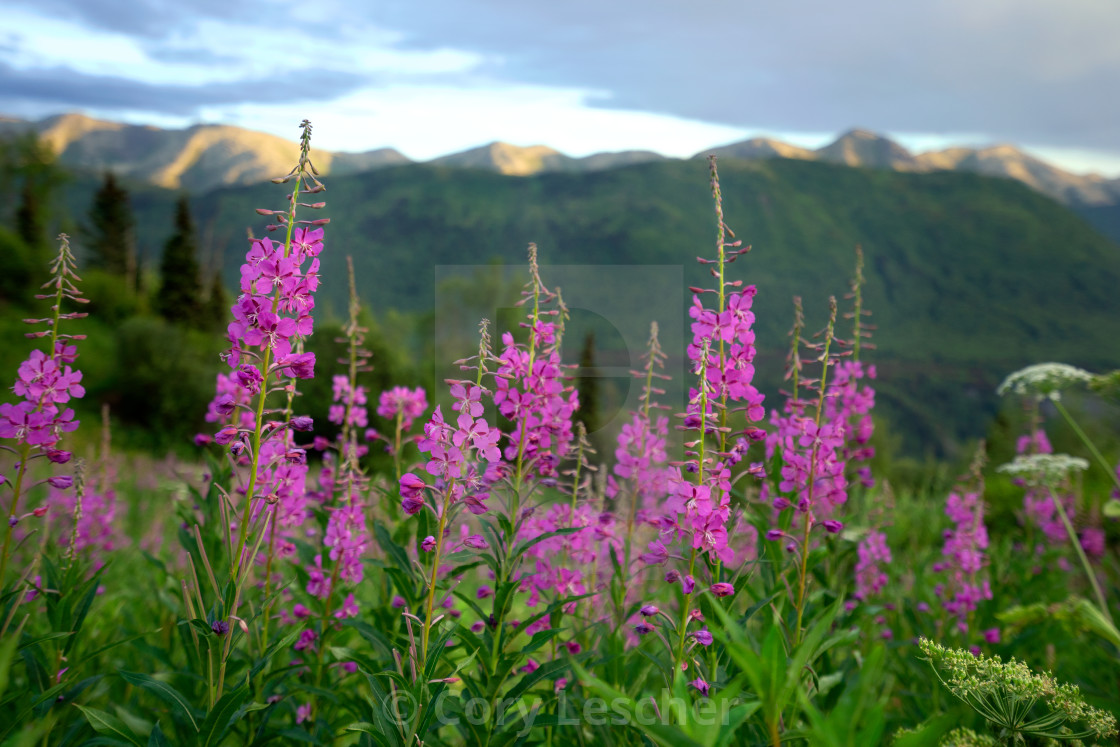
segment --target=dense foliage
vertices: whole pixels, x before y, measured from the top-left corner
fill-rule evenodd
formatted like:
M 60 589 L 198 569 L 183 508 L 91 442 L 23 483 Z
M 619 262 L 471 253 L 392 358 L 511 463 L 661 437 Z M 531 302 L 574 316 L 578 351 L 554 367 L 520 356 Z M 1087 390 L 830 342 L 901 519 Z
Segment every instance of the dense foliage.
M 346 319 L 332 331 L 316 318 L 335 232 L 348 216 L 323 217 L 325 187 L 314 170 L 306 121 L 299 163 L 280 182 L 290 191 L 280 209 L 255 208 L 268 224 L 245 252 L 216 370 L 192 369 L 192 329 L 127 311 L 116 336 L 83 318 L 110 304 L 87 299 L 67 238 L 62 236 L 9 400 L 0 405 L 0 504 L 7 512 L 0 566 L 0 744 L 253 745 L 271 742 L 343 745 L 919 745 L 1115 743 L 1120 666 L 1117 459 L 1084 431 L 1073 391 L 1095 406 L 1117 394 L 1117 379 L 1065 364 L 1032 365 L 1007 377 L 999 393 L 1024 411 L 1005 463 L 992 464 L 983 444 L 955 484 L 895 491 L 876 470 L 873 410 L 885 371 L 874 348 L 862 254 L 823 307 L 795 302 L 780 396 L 767 396 L 757 387 L 758 336 L 768 290 L 753 253 L 731 231 L 714 158 L 709 171 L 716 236 L 686 310 L 690 321 L 682 350 L 669 350 L 654 319 L 643 354 L 628 363 L 637 397 L 603 454 L 594 449 L 564 346 L 579 299 L 550 285 L 535 244 L 529 244 L 527 277 L 513 318 L 479 321 L 477 346 L 433 392 L 393 379 L 391 354 L 362 320 L 358 262 L 347 261 Z M 89 396 L 84 360 L 99 334 L 131 342 L 119 351 L 129 389 L 150 392 L 147 428 L 172 430 L 176 420 L 200 423 L 192 460 L 155 464 L 115 454 L 110 423 L 82 424 L 73 405 Z M 669 356 L 681 357 L 681 406 L 671 408 Z M 1049 436 L 1060 423 L 1081 454 L 1056 454 Z

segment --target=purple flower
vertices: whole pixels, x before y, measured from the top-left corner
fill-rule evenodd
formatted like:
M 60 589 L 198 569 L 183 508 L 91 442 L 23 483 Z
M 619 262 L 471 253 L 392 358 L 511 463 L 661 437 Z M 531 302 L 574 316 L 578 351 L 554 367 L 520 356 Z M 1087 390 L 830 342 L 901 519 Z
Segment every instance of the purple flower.
M 211 628 L 214 633 L 220 636 L 227 634 L 230 629 L 228 622 L 221 620 L 216 620 L 211 624 Z
M 421 388 L 410 390 L 404 387 L 397 386 L 380 394 L 377 412 L 380 416 L 391 420 L 400 415 L 402 430 L 408 430 L 415 419 L 423 415 L 428 406 L 425 391 Z M 475 416 L 482 414 L 480 405 L 480 411 Z
M 999 644 L 1001 637 L 1001 632 L 999 628 L 991 628 L 984 631 L 983 635 L 985 640 L 988 644 Z
M 315 374 L 314 370 L 316 361 L 315 353 L 303 353 L 301 354 L 290 354 L 281 358 L 278 365 L 283 371 L 284 369 L 289 377 L 303 379 L 313 379 Z
M 306 432 L 313 430 L 313 418 L 304 415 L 293 417 L 290 423 L 292 429 L 297 431 Z
M 424 538 L 420 544 L 421 551 L 430 552 L 436 548 L 436 540 L 434 536 L 429 535 Z
M 710 684 L 698 677 L 698 678 L 688 683 L 691 686 L 698 690 L 703 696 L 708 697 L 710 690 Z
M 720 582 L 712 585 L 710 588 L 711 593 L 718 597 L 725 597 L 734 593 L 734 588 L 732 584 L 725 582 Z
M 263 377 L 260 371 L 257 367 L 250 364 L 242 364 L 235 370 L 234 377 L 238 385 L 251 395 L 255 395 L 260 392 Z
M 843 523 L 837 520 L 827 520 L 822 523 L 828 533 L 837 534 L 843 530 Z
M 660 611 L 658 607 L 654 605 L 646 605 L 640 608 L 640 614 L 646 617 L 650 617 L 658 615 Z
M 707 628 L 701 629 L 703 630 L 696 631 L 691 634 L 694 639 L 703 646 L 710 646 L 713 642 L 713 636 Z
M 68 451 L 60 450 L 52 448 L 48 448 L 46 454 L 49 461 L 58 464 L 64 464 L 70 461 L 72 457 L 72 453 Z M 0 483 L 2 483 L 3 479 L 0 479 Z
M 349 593 L 345 599 L 341 607 L 334 613 L 334 617 L 341 619 L 356 617 L 360 611 L 355 599 L 354 593 Z
M 221 445 L 227 445 L 239 438 L 240 434 L 240 429 L 234 425 L 226 425 L 214 435 L 214 441 Z
M 402 507 L 405 512 L 411 515 L 418 513 L 424 506 L 423 490 L 428 487 L 426 483 L 413 473 L 404 473 L 400 479 L 400 491 L 402 498 Z
M 639 636 L 644 636 L 654 631 L 654 627 L 644 620 L 637 623 L 634 627 L 634 629 Z
M 480 550 L 488 549 L 489 545 L 481 535 L 475 534 L 469 536 L 464 540 L 464 544 L 469 548 Z
M 313 647 L 318 637 L 317 633 L 310 629 L 304 629 L 301 633 L 293 648 L 298 651 L 306 650 Z
M 73 485 L 73 477 L 69 476 L 54 476 L 47 479 L 47 483 L 53 487 L 61 489 L 67 489 Z

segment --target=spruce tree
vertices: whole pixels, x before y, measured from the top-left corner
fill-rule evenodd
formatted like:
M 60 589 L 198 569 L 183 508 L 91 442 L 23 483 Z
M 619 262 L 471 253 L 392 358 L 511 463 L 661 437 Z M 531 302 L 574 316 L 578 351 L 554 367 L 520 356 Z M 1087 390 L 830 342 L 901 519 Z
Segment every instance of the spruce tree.
M 135 221 L 130 207 L 128 191 L 119 185 L 111 172 L 106 172 L 102 185 L 95 195 L 89 213 L 89 234 L 90 264 L 104 269 L 114 275 L 128 277 L 135 272 L 135 252 L 134 235 Z
M 20 200 L 15 214 L 16 231 L 20 238 L 32 251 L 34 255 L 41 255 L 46 249 L 46 232 L 45 221 L 39 192 L 30 178 L 24 181 L 20 194 Z
M 160 287 L 155 306 L 165 319 L 176 323 L 199 324 L 202 305 L 202 295 L 194 225 L 190 212 L 188 199 L 184 194 L 178 201 L 175 219 L 175 232 L 166 243 L 160 265 Z
M 592 447 L 600 454 L 599 460 L 604 459 L 602 437 L 598 432 L 601 426 L 600 382 L 599 377 L 593 374 L 596 368 L 595 357 L 595 331 L 588 331 L 584 338 L 579 363 L 583 375 L 578 379 L 577 386 L 580 406 L 574 416 L 585 425 Z
M 48 236 L 48 217 L 55 192 L 67 179 L 65 172 L 59 167 L 54 152 L 33 133 L 26 133 L 10 141 L 4 149 L 11 151 L 7 157 L 11 161 L 5 163 L 6 179 L 14 176 L 19 184 L 19 201 L 14 218 L 16 232 L 32 252 L 33 260 L 38 264 L 45 264 L 51 253 Z
M 202 309 L 202 324 L 205 328 L 219 330 L 223 328 L 230 311 L 230 305 L 220 272 L 215 271 L 211 277 L 209 292 Z

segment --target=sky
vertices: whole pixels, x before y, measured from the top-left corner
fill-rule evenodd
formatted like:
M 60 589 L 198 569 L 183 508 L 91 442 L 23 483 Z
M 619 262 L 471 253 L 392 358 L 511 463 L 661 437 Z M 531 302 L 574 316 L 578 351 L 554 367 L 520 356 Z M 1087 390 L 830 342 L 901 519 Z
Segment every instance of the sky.
M 854 126 L 880 132 L 919 152 L 953 145 L 1014 144 L 1070 170 L 1120 176 L 1120 2 L 1110 0 L 768 0 L 319 0 L 4 0 L 4 29 L 0 31 L 0 114 L 31 119 L 76 110 L 101 118 L 167 127 L 221 122 L 295 138 L 300 120 L 311 119 L 318 148 L 355 151 L 391 146 L 421 161 L 498 140 L 520 145 L 545 144 L 577 157 L 600 151 L 643 149 L 681 158 L 716 145 L 765 134 L 807 147 L 820 147 Z

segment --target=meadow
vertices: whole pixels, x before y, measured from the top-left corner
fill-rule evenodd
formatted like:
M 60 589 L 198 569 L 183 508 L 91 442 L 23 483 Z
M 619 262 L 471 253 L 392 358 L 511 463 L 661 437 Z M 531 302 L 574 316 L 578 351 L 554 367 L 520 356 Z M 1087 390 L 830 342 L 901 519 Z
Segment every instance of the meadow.
M 576 386 L 564 343 L 582 300 L 550 280 L 546 243 L 528 245 L 517 310 L 491 319 L 453 319 L 476 334 L 436 391 L 392 379 L 403 353 L 371 333 L 359 292 L 362 264 L 332 253 L 332 234 L 350 219 L 346 210 L 323 217 L 328 191 L 314 170 L 310 124 L 303 123 L 300 162 L 271 185 L 273 204 L 243 215 L 250 229 L 216 376 L 165 351 L 182 338 L 142 324 L 131 330 L 163 364 L 151 386 L 171 391 L 213 386 L 203 429 L 182 458 L 161 461 L 115 445 L 110 419 L 75 415 L 83 395 L 82 354 L 99 344 L 81 276 L 66 236 L 41 275 L 27 342 L 4 340 L 27 354 L 0 409 L 0 506 L 7 514 L 0 560 L 0 744 L 8 745 L 664 745 L 1117 745 L 1120 681 L 1119 471 L 1106 416 L 1120 389 L 1118 375 L 1047 362 L 1008 372 L 1000 389 L 1015 432 L 990 448 L 979 442 L 958 477 L 907 480 L 876 451 L 876 337 L 897 334 L 871 326 L 861 253 L 845 268 L 814 268 L 838 286 L 828 297 L 765 302 L 768 275 L 753 272 L 750 227 L 728 212 L 715 158 L 681 199 L 711 199 L 711 245 L 697 261 L 706 283 L 657 294 L 661 303 L 631 304 L 626 317 L 642 314 L 644 352 L 625 366 L 633 395 L 610 433 L 581 419 L 591 391 Z M 345 321 L 332 327 L 317 319 L 317 293 L 328 269 L 349 288 Z M 171 432 L 199 416 L 163 394 L 147 423 Z M 756 358 L 758 326 L 789 329 L 787 359 Z M 311 418 L 304 406 L 313 390 L 331 402 Z M 473 276 L 463 292 L 489 295 L 486 276 Z M 762 395 L 761 376 L 783 381 L 779 397 Z M 185 311 L 194 300 L 164 297 L 160 304 Z M 624 269 L 611 292 L 629 299 Z M 755 318 L 781 305 L 788 318 Z M 965 356 L 949 339 L 929 343 Z M 938 412 L 932 391 L 922 409 Z

